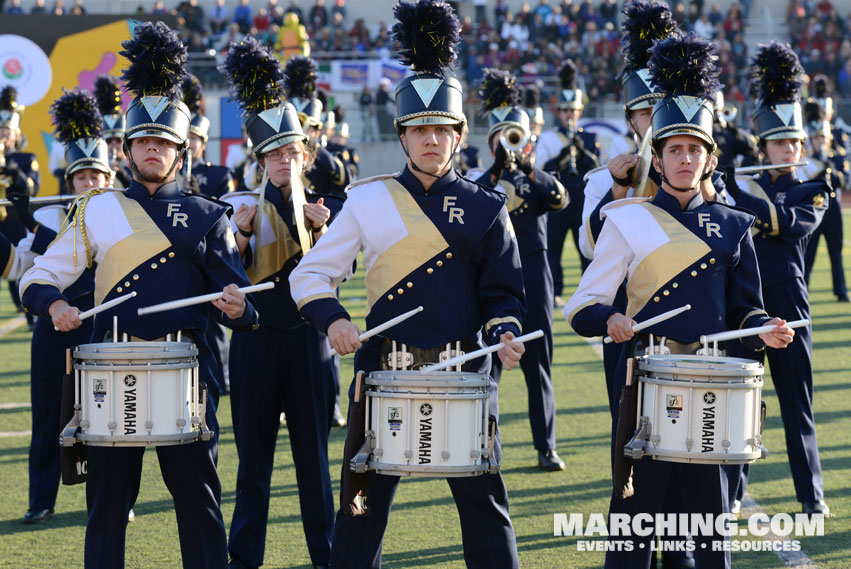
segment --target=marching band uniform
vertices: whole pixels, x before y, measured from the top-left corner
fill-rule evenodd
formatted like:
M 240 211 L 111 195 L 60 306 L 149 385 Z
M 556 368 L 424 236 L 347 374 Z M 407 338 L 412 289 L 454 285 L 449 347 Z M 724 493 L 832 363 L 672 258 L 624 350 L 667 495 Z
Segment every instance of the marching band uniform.
M 598 143 L 594 134 L 577 127 L 573 119 L 566 119 L 555 129 L 542 132 L 536 143 L 536 161 L 544 170 L 558 172 L 560 180 L 568 192 L 569 203 L 565 209 L 551 213 L 548 223 L 548 257 L 554 283 L 554 294 L 560 304 L 563 291 L 563 272 L 561 261 L 565 241 L 568 231 L 572 232 L 575 246 L 579 253 L 582 269 L 586 268 L 589 261 L 579 251 L 579 229 L 582 222 L 584 175 L 599 165 Z M 568 60 L 559 72 L 562 88 L 559 92 L 558 108 L 581 112 L 583 106 L 583 92 L 576 87 L 576 68 L 572 61 Z
M 277 286 L 257 299 L 262 316 L 259 329 L 249 332 L 236 332 L 232 335 L 230 358 L 232 385 L 231 397 L 234 430 L 239 458 L 235 505 L 228 545 L 232 568 L 257 567 L 263 565 L 275 448 L 282 410 L 286 416 L 296 474 L 303 527 L 311 560 L 315 567 L 326 567 L 330 559 L 334 507 L 327 453 L 327 445 L 334 402 L 331 349 L 326 337 L 303 321 L 290 294 L 288 277 L 301 260 L 305 246 L 301 243 L 294 216 L 292 195 L 285 201 L 282 192 L 270 179 L 266 187 L 262 212 L 257 199 L 260 191 L 227 200 L 236 208 L 241 204 L 258 205 L 257 215 L 262 215 L 260 236 L 253 235 L 244 254 L 244 261 L 251 283 L 274 282 Z M 226 66 L 233 90 L 248 113 L 246 128 L 258 161 L 264 154 L 296 141 L 307 142 L 294 106 L 282 103 L 284 93 L 263 87 L 264 71 L 273 75 L 281 73 L 279 61 L 251 39 L 231 46 Z M 243 87 L 230 64 L 244 65 L 245 58 L 250 58 L 256 79 L 250 87 Z M 304 196 L 312 204 L 322 197 L 329 209 L 339 211 L 339 198 L 310 194 Z M 269 97 L 264 106 L 254 106 L 253 96 Z
M 93 93 L 103 120 L 103 137 L 109 146 L 109 163 L 115 174 L 115 188 L 128 188 L 132 179 L 132 173 L 128 165 L 122 147 L 126 121 L 125 115 L 122 109 L 122 87 L 117 78 L 111 75 L 104 75 L 95 79 Z
M 555 406 L 551 372 L 553 350 L 552 327 L 552 314 L 553 296 L 552 277 L 547 260 L 547 233 L 548 213 L 562 209 L 568 204 L 564 187 L 551 175 L 533 167 L 527 157 L 514 158 L 519 164 L 511 170 L 504 168 L 505 160 L 490 167 L 476 182 L 481 185 L 490 185 L 497 179 L 496 188 L 507 196 L 506 205 L 519 247 L 527 305 L 526 318 L 522 323 L 525 330 L 543 330 L 544 336 L 540 342 L 530 342 L 520 364 L 527 385 L 529 416 L 534 448 L 538 451 L 538 466 L 545 470 L 564 470 L 564 463 L 556 453 Z M 516 105 L 519 101 L 513 77 L 506 72 L 488 69 L 479 92 L 490 121 L 489 144 L 506 129 L 521 129 L 526 138 L 531 138 L 528 114 Z M 498 357 L 492 357 L 492 376 L 498 384 L 503 370 Z M 507 153 L 507 149 L 498 147 L 498 153 Z
M 333 292 L 351 270 L 351 263 L 362 250 L 366 276 L 369 328 L 422 304 L 422 313 L 391 328 L 364 344 L 355 354 L 355 369 L 367 372 L 390 367 L 388 348 L 393 341 L 405 344 L 414 358 L 414 367 L 435 361 L 448 342 L 460 341 L 464 352 L 495 341 L 508 330 L 518 335 L 525 311 L 521 267 L 503 196 L 457 176 L 451 168 L 426 191 L 407 165 L 400 174 L 363 180 L 350 188 L 346 203 L 329 230 L 290 275 L 291 291 L 302 315 L 322 332 L 339 319 L 351 319 Z M 401 3 L 394 32 L 402 42 L 406 63 L 413 63 L 415 73 L 402 81 L 396 91 L 397 128 L 431 124 L 452 125 L 458 133 L 464 123 L 461 86 L 457 79 L 444 77 L 440 66 L 452 61 L 460 27 L 450 7 L 446 3 L 422 0 L 416 5 Z M 507 492 L 500 474 L 447 479 L 459 512 L 467 567 L 518 567 L 514 533 L 508 514 Z M 332 567 L 380 567 L 382 541 L 399 477 L 369 473 L 369 515 L 351 515 L 343 502 L 337 516 L 333 538 Z M 411 28 L 419 29 L 424 21 L 454 32 L 448 37 L 440 36 L 441 44 L 411 47 Z M 491 380 L 488 410 L 495 420 L 498 416 L 496 383 Z M 463 367 L 484 374 L 490 370 L 490 358 L 481 358 Z M 493 458 L 498 461 L 502 455 L 496 432 Z M 434 37 L 426 29 L 419 38 Z M 349 394 L 352 401 L 354 382 Z
M 350 181 L 356 180 L 358 176 L 360 158 L 356 149 L 346 144 L 350 136 L 349 126 L 344 120 L 345 111 L 342 106 L 338 106 L 333 109 L 332 113 L 335 124 L 334 134 L 325 146 L 327 150 L 341 161 L 348 171 L 349 175 Z
M 737 178 L 738 192 L 733 196 L 737 205 L 756 213 L 754 241 L 763 285 L 763 300 L 768 311 L 782 315 L 789 320 L 810 319 L 807 288 L 804 279 L 804 256 L 808 241 L 825 214 L 831 188 L 823 177 L 801 183 L 793 169 L 772 181 L 769 171 L 755 178 Z M 788 455 L 797 498 L 802 503 L 805 513 L 822 512 L 829 515 L 829 509 L 823 501 L 824 493 L 812 405 L 813 387 L 811 325 L 797 329 L 795 342 L 784 350 L 771 349 L 758 353 L 736 347 L 731 354 L 762 362 L 767 357 L 778 398 L 785 430 Z M 796 76 L 804 72 L 795 53 L 787 46 L 773 42 L 759 50 L 754 61 L 754 73 L 763 76 L 754 122 L 761 144 L 774 139 L 806 140 L 801 114 L 799 83 L 795 89 Z M 789 69 L 777 84 L 765 75 L 768 69 Z M 747 480 L 747 466 L 736 498 L 743 496 Z
M 102 341 L 112 328 L 112 316 L 118 316 L 119 330 L 140 341 L 159 339 L 182 328 L 198 348 L 199 376 L 208 389 L 206 420 L 214 434 L 219 430 L 215 416 L 219 386 L 213 373 L 215 362 L 204 335 L 210 317 L 204 304 L 139 317 L 135 311 L 142 306 L 219 290 L 229 284 L 246 285 L 248 281 L 241 267 L 224 206 L 202 197 L 182 196 L 176 182 L 165 182 L 152 196 L 146 187 L 134 180 L 126 191 L 93 189 L 79 200 L 73 223 L 60 235 L 22 279 L 22 294 L 26 307 L 45 318 L 52 303 L 64 298 L 63 293 L 88 267 L 96 263 L 94 296 L 96 305 L 129 291 L 136 291 L 138 297 L 95 316 L 92 341 Z M 220 509 L 221 486 L 216 470 L 217 444 L 215 435 L 210 441 L 156 448 L 162 475 L 174 499 L 184 567 L 226 567 L 225 531 Z M 88 522 L 86 540 L 86 567 L 123 567 L 126 519 L 138 495 L 144 447 L 89 447 L 89 477 L 87 487 Z M 135 137 L 162 137 L 185 149 L 189 118 L 188 109 L 167 90 L 160 95 L 138 96 L 127 111 L 126 152 Z M 143 24 L 134 29 L 134 38 L 123 43 L 132 65 L 124 74 L 132 91 L 141 92 L 137 54 L 145 52 L 144 65 L 159 64 L 179 81 L 186 52 L 176 34 L 162 24 Z M 234 321 L 219 313 L 219 320 L 234 329 L 256 326 L 257 313 L 247 297 L 244 314 Z
M 769 320 L 762 308 L 756 259 L 750 234 L 753 216 L 718 202 L 706 202 L 699 190 L 683 210 L 677 198 L 667 191 L 659 191 L 653 199 L 639 198 L 616 201 L 603 208 L 605 221 L 594 251 L 594 259 L 581 280 L 579 287 L 564 309 L 565 318 L 578 333 L 585 336 L 606 335 L 608 318 L 622 310 L 612 304 L 620 284 L 626 277 L 627 317 L 641 322 L 689 302 L 693 305 L 687 317 L 670 318 L 649 328 L 646 333 L 673 339 L 669 344 L 672 352 L 691 353 L 700 335 L 736 328 L 760 325 Z M 688 64 L 681 67 L 680 74 L 658 85 L 669 94 L 654 105 L 652 123 L 654 143 L 675 135 L 689 135 L 712 147 L 713 104 L 707 91 L 683 92 L 682 85 L 703 85 L 706 90 L 717 88 L 717 72 L 711 57 L 701 58 L 701 54 L 710 52 L 709 44 L 693 35 L 677 35 L 657 42 L 653 57 L 682 53 Z M 635 494 L 627 499 L 612 498 L 610 513 L 653 513 L 662 511 L 669 480 L 682 472 L 686 511 L 719 515 L 729 511 L 726 476 L 721 466 L 676 463 L 647 459 L 635 461 L 633 479 Z M 651 554 L 649 544 L 653 536 L 633 537 L 633 551 L 607 552 L 606 567 L 648 568 Z M 729 567 L 729 552 L 714 551 L 709 541 L 726 539 L 717 535 L 694 536 L 699 545 L 694 553 L 698 567 Z M 639 336 L 623 349 L 616 379 L 614 401 L 618 401 L 625 378 L 625 363 L 639 344 Z M 698 82 L 694 76 L 680 77 L 683 72 L 710 76 Z M 762 345 L 760 339 L 742 339 L 755 347 Z M 659 62 L 649 68 L 659 74 Z M 693 323 L 700 322 L 704 327 L 698 330 Z

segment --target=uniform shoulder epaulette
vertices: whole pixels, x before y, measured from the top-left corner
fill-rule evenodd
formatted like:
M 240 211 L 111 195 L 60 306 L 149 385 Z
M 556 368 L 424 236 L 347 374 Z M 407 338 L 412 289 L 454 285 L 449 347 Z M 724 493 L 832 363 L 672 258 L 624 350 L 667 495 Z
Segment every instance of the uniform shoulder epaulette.
M 601 218 L 605 217 L 607 211 L 617 209 L 628 205 L 639 204 L 652 201 L 650 197 L 630 197 L 613 201 L 607 204 L 600 209 L 600 214 Z
M 587 183 L 591 175 L 595 174 L 600 171 L 608 169 L 608 164 L 604 164 L 588 171 L 583 177 L 583 181 Z
M 497 196 L 504 201 L 507 199 L 507 195 L 505 193 L 494 187 L 480 183 L 469 178 L 463 175 L 458 172 L 456 172 L 457 177 L 474 185 L 481 189 L 486 191 L 490 194 Z
M 394 178 L 400 174 L 398 172 L 391 174 L 386 174 L 378 175 L 358 180 L 349 184 L 345 189 L 346 192 L 348 192 L 355 188 L 369 183 L 386 179 L 390 178 Z
M 724 207 L 737 212 L 744 214 L 753 221 L 757 218 L 754 213 L 749 210 L 736 205 L 734 205 L 720 201 L 713 201 L 711 202 L 707 202 L 708 205 L 713 206 L 717 206 Z

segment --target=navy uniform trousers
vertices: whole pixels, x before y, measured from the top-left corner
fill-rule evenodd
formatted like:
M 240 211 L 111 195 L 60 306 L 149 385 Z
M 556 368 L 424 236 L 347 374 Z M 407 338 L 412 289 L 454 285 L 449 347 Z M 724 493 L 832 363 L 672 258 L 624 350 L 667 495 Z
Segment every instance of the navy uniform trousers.
M 784 349 L 766 348 L 763 353 L 743 349 L 739 343 L 731 343 L 730 356 L 743 357 L 763 362 L 767 357 L 784 427 L 788 458 L 798 501 L 818 501 L 824 498 L 822 473 L 819 456 L 813 407 L 812 338 L 811 326 L 796 328 L 794 341 Z M 803 279 L 797 278 L 762 289 L 765 309 L 770 314 L 778 314 L 789 321 L 810 318 L 807 289 Z M 745 465 L 744 473 L 735 496 L 731 495 L 731 499 L 741 499 L 746 488 L 749 465 Z
M 65 426 L 59 424 L 63 375 L 65 371 L 65 350 L 88 342 L 92 334 L 92 320 L 85 320 L 81 327 L 66 333 L 55 331 L 52 321 L 46 318 L 36 318 L 31 345 L 31 377 L 32 435 L 29 453 L 29 509 L 54 509 L 61 475 L 60 462 L 60 448 L 57 442 L 58 431 Z
M 465 564 L 470 569 L 519 568 L 514 531 L 510 521 L 507 490 L 500 474 L 484 474 L 472 477 L 446 478 L 460 516 Z M 382 475 L 371 472 L 368 499 L 370 514 L 360 516 L 349 516 L 338 511 L 334 528 L 331 568 L 336 569 L 376 569 L 380 567 L 383 539 L 395 493 L 401 477 Z M 381 343 L 375 338 L 355 355 L 355 369 L 367 372 L 379 369 L 378 353 Z M 491 381 L 488 405 L 490 415 L 498 419 L 497 383 Z M 497 428 L 493 459 L 499 462 L 501 458 L 501 447 Z M 350 411 L 354 393 L 354 381 L 349 390 Z M 490 363 L 485 359 L 479 371 L 485 373 Z
M 218 453 L 217 449 L 218 425 L 215 413 L 218 402 L 219 387 L 212 375 L 215 369 L 214 357 L 202 334 L 196 334 L 192 337 L 199 350 L 199 377 L 209 388 L 205 422 L 216 435 L 208 442 L 199 441 L 188 444 L 156 447 L 162 478 L 173 497 L 184 569 L 226 569 L 228 563 L 224 523 L 220 512 L 221 485 L 216 468 Z M 88 480 L 86 490 L 89 515 L 85 543 L 85 569 L 116 569 L 124 566 L 125 538 L 128 515 L 138 496 L 142 472 L 144 447 L 108 447 L 88 446 Z
M 569 230 L 572 234 L 575 247 L 580 259 L 581 267 L 583 272 L 591 262 L 581 254 L 579 247 L 579 233 L 582 222 L 581 214 L 584 201 L 584 194 L 576 194 L 571 191 L 569 205 L 560 211 L 553 211 L 548 214 L 547 229 L 547 239 L 548 257 L 554 284 L 554 295 L 562 296 L 564 289 L 563 269 L 561 261 L 566 238 Z
M 538 450 L 556 449 L 555 422 L 555 408 L 552 376 L 551 372 L 553 348 L 552 325 L 553 282 L 545 249 L 521 257 L 527 304 L 527 314 L 523 324 L 523 329 L 526 333 L 541 329 L 544 333 L 543 339 L 525 344 L 526 350 L 520 361 L 520 367 L 523 372 L 527 388 L 529 417 L 534 447 Z M 502 368 L 501 362 L 495 354 L 492 358 L 491 375 L 498 384 L 501 378 Z
M 236 503 L 230 531 L 229 552 L 250 566 L 263 565 L 276 443 L 280 424 L 280 412 L 285 412 L 292 451 L 303 525 L 312 564 L 328 564 L 330 555 L 334 508 L 327 453 L 329 425 L 334 403 L 330 346 L 325 336 L 312 327 L 305 324 L 290 330 L 281 330 L 264 325 L 252 332 L 233 332 L 230 359 L 232 375 L 231 396 L 234 430 L 239 458 Z
M 805 278 L 808 284 L 821 237 L 823 234 L 826 242 L 831 267 L 833 294 L 839 298 L 847 297 L 847 290 L 842 257 L 843 235 L 842 213 L 840 203 L 840 197 L 830 199 L 830 204 L 821 222 L 811 236 L 805 253 Z

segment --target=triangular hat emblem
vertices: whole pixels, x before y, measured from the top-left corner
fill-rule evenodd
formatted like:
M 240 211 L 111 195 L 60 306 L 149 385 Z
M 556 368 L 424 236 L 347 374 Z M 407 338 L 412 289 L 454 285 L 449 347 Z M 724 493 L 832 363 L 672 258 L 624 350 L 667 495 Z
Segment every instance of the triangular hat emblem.
M 258 113 L 259 117 L 277 132 L 279 132 L 285 110 L 284 104 Z
M 650 92 L 656 92 L 652 86 L 650 81 L 649 70 L 648 68 L 643 68 L 636 71 L 636 75 L 640 78 Z
M 426 108 L 428 108 L 433 99 L 443 82 L 443 79 L 435 78 L 422 79 L 418 78 L 411 81 L 411 83 Z
M 103 117 L 105 125 L 109 129 L 114 129 L 121 115 L 104 115 Z
M 304 100 L 304 101 L 299 98 L 293 98 L 288 100 L 295 108 L 298 113 L 302 113 L 311 101 L 309 100 Z
M 91 157 L 93 152 L 97 147 L 99 139 L 93 138 L 88 138 L 84 139 L 77 139 L 75 143 L 85 154 L 87 157 Z
M 161 114 L 168 108 L 170 101 L 168 98 L 160 96 L 147 96 L 140 99 L 143 106 L 153 121 L 156 121 Z
M 500 122 L 504 121 L 507 116 L 511 111 L 513 107 L 507 106 L 503 106 L 492 110 L 491 112 Z
M 781 119 L 785 126 L 789 126 L 792 120 L 795 115 L 797 106 L 793 103 L 785 103 L 781 104 L 777 104 L 774 109 L 774 111 L 779 118 Z
M 565 100 L 566 101 L 570 102 L 574 101 L 576 92 L 574 91 L 576 90 L 567 89 L 563 89 L 562 91 L 562 95 Z
M 691 122 L 696 113 L 702 108 L 705 100 L 701 98 L 689 96 L 680 96 L 672 98 L 688 122 Z

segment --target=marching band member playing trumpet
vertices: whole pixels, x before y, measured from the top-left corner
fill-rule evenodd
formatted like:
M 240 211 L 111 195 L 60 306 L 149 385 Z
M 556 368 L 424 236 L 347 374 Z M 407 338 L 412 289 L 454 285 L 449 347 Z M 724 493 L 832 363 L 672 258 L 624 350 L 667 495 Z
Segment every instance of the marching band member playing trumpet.
M 763 287 L 763 298 L 767 311 L 786 314 L 790 320 L 809 319 L 810 314 L 807 288 L 804 280 L 805 268 L 804 256 L 808 242 L 826 212 L 831 189 L 826 179 L 818 178 L 805 182 L 799 180 L 795 169 L 781 166 L 767 170 L 754 179 L 738 178 L 727 186 L 737 205 L 757 214 L 754 240 Z M 824 500 L 823 479 L 818 450 L 813 409 L 813 386 L 811 325 L 798 330 L 798 341 L 788 350 L 769 350 L 759 353 L 737 347 L 735 355 L 760 361 L 767 357 L 781 409 L 789 460 L 796 496 L 804 512 L 831 514 Z M 754 58 L 751 72 L 758 90 L 754 120 L 761 155 L 766 164 L 796 163 L 802 158 L 806 136 L 803 126 L 800 100 L 801 76 L 804 72 L 796 54 L 788 45 L 774 42 L 760 48 Z M 734 498 L 741 501 L 747 481 L 747 464 L 741 484 Z
M 330 560 L 334 507 L 327 453 L 327 445 L 334 403 L 332 359 L 327 337 L 303 321 L 289 292 L 288 277 L 311 245 L 325 232 L 332 213 L 330 207 L 339 212 L 340 198 L 304 192 L 300 177 L 312 157 L 295 107 L 284 102 L 283 75 L 279 61 L 250 36 L 231 46 L 224 67 L 236 99 L 247 115 L 245 126 L 260 168 L 265 169 L 267 181 L 261 206 L 259 189 L 249 196 L 237 196 L 228 201 L 238 208 L 232 219 L 238 246 L 252 283 L 275 282 L 277 288 L 257 298 L 261 316 L 258 330 L 233 333 L 230 352 L 232 416 L 239 459 L 235 505 L 228 545 L 231 569 L 255 568 L 263 565 L 275 450 L 281 412 L 285 412 L 295 467 L 302 521 L 310 557 L 314 567 L 327 567 Z
M 440 354 L 458 342 L 465 353 L 474 350 L 483 344 L 507 343 L 498 354 L 507 370 L 516 366 L 525 348 L 512 339 L 519 335 L 525 311 L 522 276 L 516 240 L 512 235 L 503 196 L 457 176 L 450 164 L 466 121 L 462 108 L 463 97 L 459 81 L 446 76 L 444 69 L 455 59 L 460 25 L 450 6 L 439 0 L 420 0 L 415 4 L 401 2 L 393 9 L 398 20 L 393 33 L 402 45 L 402 60 L 415 71 L 398 85 L 395 98 L 397 107 L 396 129 L 408 161 L 400 174 L 367 179 L 349 188 L 345 205 L 330 229 L 290 275 L 292 294 L 303 316 L 321 331 L 326 331 L 338 354 L 355 353 L 355 370 L 396 369 L 395 361 L 412 360 L 413 369 L 439 361 Z M 491 569 L 518 566 L 515 536 L 508 513 L 508 495 L 500 474 L 486 473 L 476 477 L 447 478 L 460 516 L 466 566 Z M 334 531 L 331 566 L 337 568 L 379 568 L 382 542 L 399 477 L 368 473 L 367 515 L 356 515 L 360 496 L 346 494 L 348 463 L 344 460 L 343 488 Z M 368 305 L 367 324 L 372 327 L 421 304 L 425 310 L 364 343 L 359 340 L 360 331 L 336 297 L 335 290 L 351 270 L 351 263 L 361 251 L 364 259 Z M 463 364 L 466 371 L 489 372 L 490 357 Z M 488 412 L 498 419 L 496 383 L 491 380 Z M 502 454 L 496 432 L 493 458 L 498 462 Z M 393 351 L 392 344 L 402 345 L 403 354 Z M 353 400 L 354 382 L 348 397 Z
M 650 63 L 650 78 L 666 95 L 654 105 L 652 115 L 654 166 L 663 182 L 655 197 L 616 201 L 603 209 L 605 221 L 595 248 L 595 257 L 563 312 L 576 333 L 587 336 L 610 335 L 616 343 L 624 343 L 615 388 L 616 401 L 625 382 L 626 359 L 644 351 L 647 335 L 635 336 L 631 326 L 689 302 L 693 306 L 687 317 L 672 318 L 648 328 L 647 333 L 672 339 L 666 344 L 672 353 L 692 353 L 701 334 L 766 324 L 778 326 L 773 332 L 742 340 L 755 348 L 766 344 L 779 349 L 791 341 L 794 333 L 781 319 L 768 317 L 762 307 L 756 259 L 750 233 L 753 216 L 717 202 L 706 202 L 700 190 L 700 181 L 711 168 L 709 157 L 714 147 L 712 132 L 714 93 L 719 87 L 713 46 L 695 35 L 677 33 L 655 43 Z M 686 512 L 720 515 L 729 511 L 725 470 L 719 465 L 681 464 L 645 458 L 634 463 L 634 495 L 627 498 L 612 497 L 609 513 L 660 513 L 671 478 L 682 470 Z M 606 568 L 645 569 L 650 565 L 652 535 L 633 537 L 633 549 L 607 552 Z M 717 534 L 693 536 L 700 545 L 695 549 L 695 564 L 703 569 L 729 567 L 729 554 L 708 542 L 729 539 Z M 613 303 L 618 288 L 625 278 L 628 299 L 625 312 Z M 613 452 L 624 451 L 616 444 Z
M 495 160 L 493 166 L 484 172 L 476 183 L 494 187 L 507 195 L 506 204 L 519 247 L 527 304 L 527 313 L 522 327 L 527 330 L 544 330 L 544 339 L 530 344 L 520 364 L 527 384 L 529 415 L 534 447 L 538 452 L 538 467 L 546 471 L 564 470 L 565 465 L 556 452 L 555 419 L 555 406 L 551 372 L 553 344 L 552 335 L 552 318 L 553 292 L 552 277 L 547 260 L 547 225 L 549 212 L 563 209 L 568 203 L 564 187 L 551 175 L 533 167 L 531 157 L 529 117 L 520 106 L 520 94 L 514 78 L 509 72 L 487 68 L 478 94 L 490 122 L 488 141 Z M 499 358 L 493 358 L 492 376 L 499 383 L 502 369 Z M 519 141 L 508 141 L 511 136 Z
M 101 342 L 112 328 L 112 316 L 118 316 L 119 331 L 136 341 L 154 341 L 181 330 L 198 346 L 199 379 L 207 384 L 206 423 L 218 435 L 215 413 L 219 391 L 213 356 L 204 336 L 210 317 L 205 304 L 139 317 L 137 307 L 220 290 L 224 295 L 213 302 L 220 321 L 234 329 L 255 327 L 258 315 L 251 301 L 236 289 L 248 284 L 228 221 L 226 207 L 200 196 L 182 196 L 174 178 L 185 152 L 190 116 L 180 97 L 179 84 L 185 73 L 186 50 L 176 33 L 161 23 L 137 25 L 133 38 L 124 42 L 122 55 L 131 62 L 123 78 L 136 97 L 128 109 L 124 144 L 134 179 L 127 191 L 97 189 L 87 192 L 79 200 L 72 220 L 20 281 L 25 306 L 65 332 L 80 327 L 79 309 L 69 304 L 65 293 L 84 271 L 95 265 L 95 304 L 100 304 L 128 292 L 137 292 L 137 302 L 126 302 L 99 314 L 94 319 L 92 341 Z M 226 535 L 220 507 L 221 485 L 216 469 L 217 437 L 210 440 L 156 448 L 162 476 L 174 500 L 184 568 L 224 569 L 227 565 Z M 123 568 L 127 518 L 139 493 L 144 447 L 90 447 L 88 451 L 87 523 L 85 568 Z

